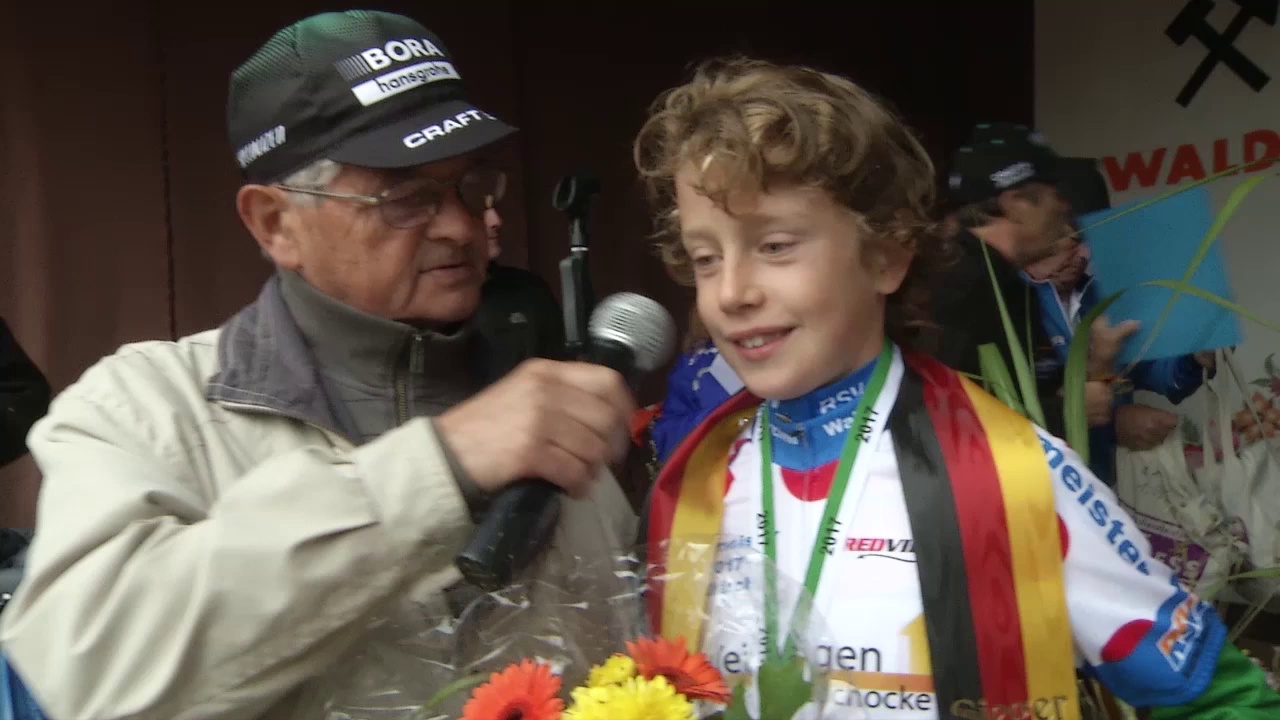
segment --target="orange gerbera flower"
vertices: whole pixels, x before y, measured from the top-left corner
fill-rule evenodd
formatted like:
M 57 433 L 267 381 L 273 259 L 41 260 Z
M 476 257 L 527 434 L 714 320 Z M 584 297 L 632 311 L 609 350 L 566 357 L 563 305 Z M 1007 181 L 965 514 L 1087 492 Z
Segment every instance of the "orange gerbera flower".
M 689 654 L 684 637 L 677 638 L 674 642 L 659 637 L 654 639 L 642 638 L 625 643 L 629 654 L 636 663 L 638 673 L 649 680 L 659 676 L 665 677 L 674 687 L 676 691 L 691 700 L 702 699 L 725 704 L 730 698 L 730 693 L 721 674 L 709 661 L 704 653 Z
M 486 684 L 477 687 L 463 709 L 462 720 L 558 720 L 564 707 L 563 702 L 558 696 L 561 686 L 560 678 L 552 674 L 548 666 L 527 660 L 511 665 L 499 673 L 493 673 Z

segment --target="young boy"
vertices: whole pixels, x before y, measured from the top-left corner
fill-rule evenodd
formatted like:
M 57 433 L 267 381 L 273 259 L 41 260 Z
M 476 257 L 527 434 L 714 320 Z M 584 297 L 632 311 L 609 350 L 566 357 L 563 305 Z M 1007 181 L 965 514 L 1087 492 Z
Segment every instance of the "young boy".
M 719 548 L 761 553 L 808 595 L 826 626 L 820 639 L 807 635 L 799 652 L 828 669 L 832 684 L 823 718 L 1078 720 L 1077 665 L 1134 706 L 1153 708 L 1152 718 L 1245 719 L 1280 718 L 1280 697 L 1266 687 L 1262 673 L 1225 640 L 1226 629 L 1211 608 L 1180 587 L 1169 569 L 1152 558 L 1141 533 L 1074 452 L 949 369 L 909 350 L 925 318 L 927 272 L 946 252 L 929 219 L 935 170 L 918 141 L 880 102 L 848 80 L 805 68 L 734 59 L 704 65 L 689 82 L 660 97 L 636 142 L 635 157 L 670 234 L 660 248 L 674 275 L 695 285 L 698 311 L 711 340 L 747 388 L 709 416 L 665 465 L 651 497 L 647 531 L 650 558 L 668 580 L 650 604 L 650 621 L 666 637 L 683 636 L 727 673 L 751 673 L 739 652 L 756 628 L 735 638 L 691 608 L 705 601 L 709 576 L 733 565 L 724 558 L 663 557 L 663 549 L 683 538 L 719 536 Z M 797 591 L 778 596 L 759 584 L 717 582 L 715 592 L 744 593 L 737 605 L 763 605 L 762 645 L 782 651 Z

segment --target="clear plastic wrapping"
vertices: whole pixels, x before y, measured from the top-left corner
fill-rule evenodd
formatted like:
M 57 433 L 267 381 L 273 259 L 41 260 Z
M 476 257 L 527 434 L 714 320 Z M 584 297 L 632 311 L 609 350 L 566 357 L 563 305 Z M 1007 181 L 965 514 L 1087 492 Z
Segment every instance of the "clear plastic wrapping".
M 761 718 L 761 677 L 765 678 L 763 705 L 771 720 L 867 717 L 863 710 L 829 704 L 826 670 L 807 660 L 828 639 L 823 620 L 810 610 L 810 602 L 799 582 L 779 576 L 763 555 L 744 542 L 683 539 L 663 548 L 655 559 L 638 550 L 614 553 L 609 561 L 594 563 L 548 554 L 529 577 L 499 591 L 484 593 L 463 587 L 425 603 L 400 601 L 371 627 L 356 649 L 315 683 L 298 716 L 334 720 L 407 720 L 460 718 L 474 688 L 508 666 L 528 659 L 547 666 L 560 680 L 560 696 L 568 710 L 574 706 L 573 690 L 588 682 L 592 670 L 616 654 L 628 654 L 628 641 L 670 634 L 654 626 L 664 623 L 699 634 L 696 644 L 730 691 L 738 688 L 750 718 Z M 770 693 L 778 673 L 759 672 L 767 657 L 764 589 L 771 588 L 779 599 L 777 653 L 791 649 L 787 693 Z M 699 699 L 692 703 L 695 717 L 715 717 L 731 704 Z M 699 602 L 666 602 L 695 596 Z

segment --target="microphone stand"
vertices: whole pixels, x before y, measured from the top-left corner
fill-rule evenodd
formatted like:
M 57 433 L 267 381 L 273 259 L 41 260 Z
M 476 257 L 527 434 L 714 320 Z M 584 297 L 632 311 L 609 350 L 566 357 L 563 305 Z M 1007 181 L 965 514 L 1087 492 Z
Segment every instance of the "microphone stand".
M 600 190 L 600 184 L 596 178 L 584 171 L 562 177 L 553 192 L 552 206 L 568 215 L 570 229 L 570 253 L 560 264 L 567 357 L 579 357 L 586 351 L 588 322 L 595 303 L 588 267 L 588 246 L 586 224 L 593 203 Z

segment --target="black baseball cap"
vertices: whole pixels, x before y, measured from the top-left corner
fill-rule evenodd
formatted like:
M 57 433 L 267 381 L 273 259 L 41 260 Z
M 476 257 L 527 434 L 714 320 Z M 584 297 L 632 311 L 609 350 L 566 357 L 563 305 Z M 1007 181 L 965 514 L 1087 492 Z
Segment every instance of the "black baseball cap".
M 984 201 L 999 196 L 1002 192 L 1033 182 L 1053 184 L 1058 180 L 1060 159 L 1048 146 L 1040 134 L 1024 125 L 1009 123 L 981 123 L 973 129 L 968 143 L 953 155 L 952 168 L 948 178 L 948 194 L 952 205 L 960 207 Z
M 975 124 L 971 131 L 968 143 L 970 145 L 977 145 L 994 140 L 999 140 L 1009 142 L 1020 141 L 1029 142 L 1036 145 L 1047 146 L 1042 134 L 1024 124 L 1008 122 L 985 122 Z
M 231 74 L 227 108 L 228 135 L 238 163 L 247 182 L 272 183 L 321 158 L 378 169 L 410 167 L 457 156 L 499 141 L 517 130 L 469 102 L 453 58 L 439 38 L 411 18 L 385 12 L 354 10 L 313 15 L 278 32 Z

